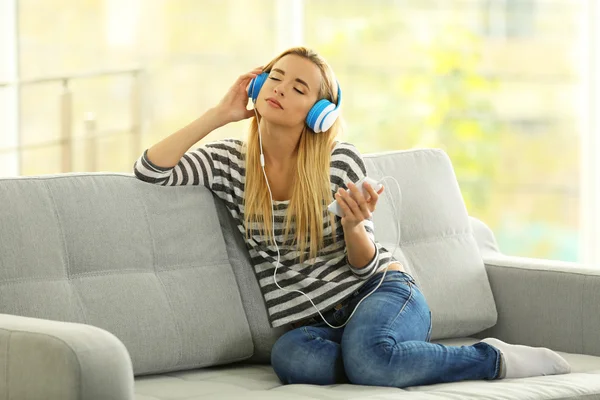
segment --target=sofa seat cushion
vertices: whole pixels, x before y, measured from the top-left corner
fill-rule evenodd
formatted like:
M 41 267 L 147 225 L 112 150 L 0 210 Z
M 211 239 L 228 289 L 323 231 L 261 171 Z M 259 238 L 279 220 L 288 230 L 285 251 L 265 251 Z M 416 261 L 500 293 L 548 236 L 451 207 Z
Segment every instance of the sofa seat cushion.
M 345 384 L 328 386 L 306 385 L 282 385 L 269 365 L 246 365 L 236 364 L 223 367 L 213 367 L 197 370 L 160 375 L 140 377 L 135 382 L 136 400 L 184 399 L 188 400 L 205 399 L 230 399 L 241 398 L 245 400 L 286 399 L 302 400 L 317 399 L 436 399 L 471 399 L 475 398 L 523 400 L 528 399 L 600 399 L 600 357 L 563 353 L 559 352 L 572 366 L 572 374 L 494 381 L 466 381 L 413 387 L 405 389 L 362 386 Z M 455 346 L 470 345 L 479 341 L 474 338 L 464 338 L 435 341 L 442 344 Z

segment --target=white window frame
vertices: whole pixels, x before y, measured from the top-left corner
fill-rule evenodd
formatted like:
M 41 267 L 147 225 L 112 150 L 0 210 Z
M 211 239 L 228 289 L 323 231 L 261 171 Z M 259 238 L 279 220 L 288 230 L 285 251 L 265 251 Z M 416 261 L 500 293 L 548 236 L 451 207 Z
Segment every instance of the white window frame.
M 8 71 L 6 86 L 0 87 L 2 94 L 7 96 L 7 108 L 4 113 L 7 119 L 7 126 L 3 133 L 7 147 L 16 148 L 20 145 L 20 99 L 19 68 L 18 27 L 18 0 L 6 0 L 0 2 L 0 40 L 5 37 L 6 42 L 4 47 L 6 54 L 0 54 L 1 58 L 7 62 L 6 66 Z M 16 150 L 4 158 L 8 160 L 7 164 L 3 166 L 4 175 L 11 176 L 17 176 L 21 174 L 20 153 Z
M 600 267 L 600 124 L 600 27 L 597 22 L 600 18 L 600 4 L 595 0 L 583 0 L 581 27 L 581 45 L 580 49 L 582 81 L 580 87 L 580 109 L 581 133 L 580 148 L 581 152 L 580 167 L 580 226 L 579 259 L 582 263 Z
M 291 47 L 303 45 L 304 37 L 303 24 L 304 26 L 304 0 L 276 0 L 276 5 L 277 37 L 276 48 L 278 52 Z

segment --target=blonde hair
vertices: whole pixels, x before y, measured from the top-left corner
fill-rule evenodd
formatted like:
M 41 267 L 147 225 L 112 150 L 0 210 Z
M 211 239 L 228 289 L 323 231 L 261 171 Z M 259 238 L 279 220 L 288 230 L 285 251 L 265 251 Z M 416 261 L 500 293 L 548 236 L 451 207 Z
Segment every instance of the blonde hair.
M 284 243 L 288 243 L 292 223 L 295 223 L 295 235 L 290 244 L 298 247 L 300 264 L 305 260 L 306 247 L 309 246 L 309 259 L 313 259 L 324 246 L 324 231 L 323 222 L 324 216 L 329 215 L 329 225 L 332 229 L 332 240 L 336 242 L 333 214 L 329 213 L 326 208 L 333 199 L 330 186 L 330 166 L 331 150 L 336 137 L 341 131 L 341 121 L 339 117 L 329 130 L 316 134 L 305 124 L 299 140 L 296 174 L 294 178 L 292 194 L 285 219 Z M 268 236 L 270 245 L 276 244 L 273 239 L 272 212 L 270 196 L 260 162 L 260 152 L 258 122 L 256 116 L 252 118 L 245 146 L 246 170 L 244 205 L 245 235 L 247 240 L 252 229 L 258 227 L 263 236 Z M 337 84 L 332 69 L 324 59 L 315 52 L 305 47 L 294 47 L 283 52 L 265 66 L 264 72 L 269 72 L 275 63 L 284 56 L 291 54 L 303 57 L 313 62 L 320 69 L 322 78 L 317 101 L 324 98 L 337 104 Z

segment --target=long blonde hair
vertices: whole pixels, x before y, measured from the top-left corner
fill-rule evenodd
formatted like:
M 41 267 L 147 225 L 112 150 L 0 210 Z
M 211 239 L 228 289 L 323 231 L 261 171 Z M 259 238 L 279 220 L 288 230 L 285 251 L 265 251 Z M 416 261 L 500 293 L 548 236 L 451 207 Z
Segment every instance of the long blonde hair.
M 330 166 L 331 150 L 336 137 L 341 130 L 341 121 L 339 117 L 329 130 L 317 134 L 305 124 L 299 140 L 296 174 L 292 194 L 285 219 L 284 243 L 288 243 L 292 223 L 295 223 L 295 236 L 289 243 L 296 246 L 300 254 L 299 263 L 304 262 L 307 243 L 309 246 L 309 259 L 313 259 L 324 246 L 324 232 L 323 221 L 325 216 L 329 215 L 329 223 L 332 229 L 332 240 L 336 242 L 333 214 L 329 213 L 326 208 L 333 198 L 330 186 Z M 268 236 L 270 244 L 274 245 L 270 195 L 260 163 L 260 149 L 258 127 L 258 122 L 256 116 L 252 118 L 245 146 L 246 172 L 244 199 L 244 215 L 246 240 L 253 227 L 259 227 L 262 236 Z M 337 105 L 337 84 L 332 69 L 322 57 L 312 50 L 304 47 L 294 47 L 283 52 L 265 66 L 264 72 L 269 72 L 275 63 L 284 56 L 291 54 L 303 57 L 311 61 L 320 69 L 322 78 L 317 101 L 324 98 Z

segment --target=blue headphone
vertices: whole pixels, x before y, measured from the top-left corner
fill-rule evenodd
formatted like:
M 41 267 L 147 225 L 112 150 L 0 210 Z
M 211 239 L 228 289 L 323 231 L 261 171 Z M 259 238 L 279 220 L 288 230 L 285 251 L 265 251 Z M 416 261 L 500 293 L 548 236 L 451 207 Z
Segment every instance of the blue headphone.
M 306 124 L 316 133 L 318 133 L 329 130 L 340 114 L 341 97 L 341 90 L 338 82 L 338 92 L 337 94 L 338 98 L 337 105 L 326 99 L 322 99 L 316 102 L 310 110 L 306 118 Z M 248 95 L 252 100 L 255 103 L 261 88 L 268 77 L 268 73 L 264 72 L 252 79 L 248 88 Z

